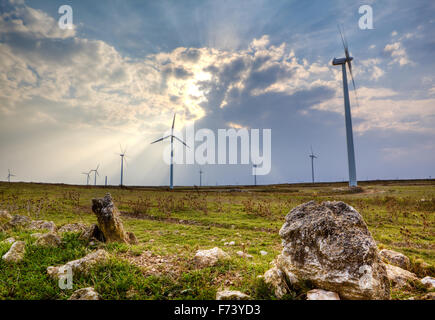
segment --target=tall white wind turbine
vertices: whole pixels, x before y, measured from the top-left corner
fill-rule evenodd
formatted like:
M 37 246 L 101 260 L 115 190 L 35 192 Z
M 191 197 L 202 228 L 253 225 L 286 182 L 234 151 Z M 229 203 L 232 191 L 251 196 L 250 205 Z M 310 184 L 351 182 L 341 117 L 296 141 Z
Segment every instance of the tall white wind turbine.
M 189 146 L 182 140 L 175 136 L 174 135 L 174 130 L 175 118 L 176 114 L 174 114 L 173 121 L 171 129 L 171 134 L 162 138 L 156 140 L 151 143 L 152 144 L 162 141 L 168 138 L 170 138 L 171 144 L 171 149 L 170 168 L 170 189 L 173 189 L 173 142 L 175 138 L 177 140 L 187 147 Z
M 87 172 L 82 172 L 83 175 L 86 175 L 86 179 L 87 177 L 86 181 L 86 185 L 89 185 L 89 182 L 91 171 Z
M 314 176 L 314 159 L 318 157 L 315 155 L 314 155 L 312 147 L 311 148 L 311 154 L 309 156 L 311 159 L 312 175 L 312 183 L 316 182 L 315 181 Z
M 97 174 L 99 177 L 98 169 L 100 165 L 98 164 L 96 168 L 96 169 L 91 170 L 90 172 L 94 172 L 94 186 L 96 186 L 96 180 Z
M 352 66 L 351 62 L 354 58 L 349 55 L 348 44 L 344 37 L 339 27 L 339 29 L 345 53 L 345 58 L 334 58 L 332 62 L 334 66 L 338 65 L 342 65 L 343 88 L 344 94 L 345 121 L 346 127 L 347 151 L 348 155 L 349 185 L 351 187 L 356 187 L 357 185 L 355 158 L 354 145 L 353 138 L 352 121 L 350 105 L 348 85 L 347 75 L 346 68 L 347 63 L 351 77 L 354 90 L 356 95 L 356 88 L 354 79 L 352 71 Z
M 126 157 L 127 159 L 126 152 L 126 148 L 124 149 L 123 150 L 121 145 L 120 147 L 121 153 L 119 155 L 121 158 L 121 165 L 120 180 L 120 184 L 121 188 L 123 186 L 123 182 L 124 166 L 124 160 L 126 163 Z

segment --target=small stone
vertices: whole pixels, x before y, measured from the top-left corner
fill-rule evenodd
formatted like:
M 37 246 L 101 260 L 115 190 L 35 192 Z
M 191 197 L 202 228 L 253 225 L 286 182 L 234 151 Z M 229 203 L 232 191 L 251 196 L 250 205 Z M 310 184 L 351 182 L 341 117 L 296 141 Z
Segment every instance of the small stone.
M 133 232 L 130 232 L 129 231 L 125 232 L 126 234 L 126 238 L 129 244 L 137 244 L 139 243 L 138 240 Z
M 40 233 L 34 233 L 30 234 L 30 237 L 34 238 L 38 238 L 42 236 L 44 234 Z
M 31 220 L 29 217 L 20 215 L 14 215 L 11 220 L 3 226 L 6 228 L 6 229 L 11 227 L 14 228 L 19 227 L 23 228 L 28 226 L 31 222 Z
M 410 266 L 410 259 L 401 253 L 392 250 L 384 249 L 379 252 L 379 254 L 388 264 L 394 265 L 406 270 L 409 270 Z
M 11 219 L 12 221 L 12 216 L 8 211 L 4 210 L 0 210 L 0 224 L 6 223 L 10 221 Z
M 90 241 L 94 240 L 102 242 L 106 241 L 105 240 L 104 235 L 98 226 L 99 225 L 94 224 L 90 226 L 84 231 L 83 231 L 79 237 L 80 240 Z
M 46 230 L 53 233 L 57 231 L 57 228 L 53 221 L 49 221 L 38 220 L 34 221 L 31 221 L 29 228 L 31 230 Z
M 340 300 L 339 296 L 337 293 L 320 289 L 314 289 L 307 292 L 307 300 Z
M 280 299 L 286 294 L 290 291 L 287 284 L 285 280 L 285 276 L 283 272 L 279 269 L 277 267 L 273 267 L 265 272 L 264 277 L 263 275 L 264 281 L 265 283 L 270 285 L 273 288 L 275 296 Z
M 421 298 L 423 300 L 435 300 L 435 292 L 430 292 L 428 293 Z
M 229 255 L 221 249 L 217 247 L 215 247 L 215 248 L 207 250 L 198 250 L 195 255 L 194 260 L 194 261 L 198 267 L 208 267 L 216 265 L 220 260 L 228 259 Z
M 415 274 L 403 269 L 399 267 L 388 264 L 385 264 L 388 279 L 389 279 L 393 287 L 398 288 L 409 287 L 409 282 L 412 282 L 418 280 L 418 279 Z
M 263 250 L 261 250 L 260 253 L 263 257 L 264 256 L 268 254 L 268 252 Z
M 216 295 L 216 300 L 249 300 L 250 298 L 251 297 L 239 291 L 225 290 L 223 291 L 218 291 Z
M 4 243 L 13 244 L 16 240 L 15 238 L 11 237 L 10 237 L 6 239 L 1 242 Z
M 249 258 L 249 259 L 253 258 L 253 256 L 242 251 L 237 251 L 236 254 L 241 257 L 244 258 Z
M 11 247 L 7 253 L 3 255 L 2 259 L 8 262 L 19 262 L 24 258 L 25 250 L 25 242 L 23 241 L 17 241 L 13 243 Z
M 431 289 L 435 288 L 435 278 L 428 276 L 426 277 L 422 279 L 421 278 L 421 283 L 425 285 L 427 287 Z
M 35 244 L 38 246 L 51 247 L 58 247 L 60 246 L 62 242 L 60 238 L 57 234 L 53 233 L 50 232 L 42 235 L 38 238 Z
M 68 232 L 75 233 L 81 233 L 85 231 L 89 228 L 86 224 L 80 223 L 74 223 L 70 224 L 67 224 L 61 227 L 58 231 L 60 233 Z
M 87 287 L 89 288 L 85 288 L 79 289 L 75 291 L 74 292 L 68 300 L 102 300 L 100 295 L 95 291 L 93 287 Z

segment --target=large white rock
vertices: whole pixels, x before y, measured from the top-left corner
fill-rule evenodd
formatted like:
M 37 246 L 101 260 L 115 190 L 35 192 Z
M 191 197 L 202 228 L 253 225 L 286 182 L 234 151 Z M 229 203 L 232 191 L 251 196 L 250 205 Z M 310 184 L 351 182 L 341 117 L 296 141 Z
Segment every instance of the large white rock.
M 418 279 L 415 274 L 396 266 L 388 264 L 385 264 L 386 269 L 388 278 L 390 281 L 393 287 L 398 288 L 409 287 L 409 282 L 415 281 L 419 280 Z
M 56 278 L 64 274 L 64 272 L 70 268 L 73 273 L 87 273 L 91 267 L 101 263 L 107 262 L 109 258 L 109 254 L 103 249 L 100 249 L 91 253 L 80 259 L 74 260 L 69 262 L 64 265 L 55 267 L 51 266 L 47 268 L 47 272 L 51 277 Z
M 423 283 L 423 284 L 431 289 L 435 288 L 435 278 L 428 276 L 426 277 L 422 279 L 421 278 L 421 283 Z
M 207 250 L 198 250 L 195 255 L 194 260 L 195 264 L 199 267 L 207 267 L 216 265 L 219 261 L 231 258 L 228 254 L 221 249 L 217 247 L 215 247 L 215 248 Z
M 100 296 L 95 290 L 93 287 L 89 287 L 85 288 L 79 289 L 75 291 L 74 292 L 68 300 L 102 300 Z
M 19 262 L 24 258 L 25 252 L 25 242 L 23 241 L 17 241 L 13 243 L 11 247 L 7 253 L 3 255 L 2 259 L 8 262 Z
M 216 300 L 249 300 L 250 298 L 251 297 L 239 291 L 225 290 L 223 291 L 218 291 L 216 295 Z
M 307 292 L 307 300 L 340 300 L 340 299 L 339 295 L 335 292 L 327 291 L 320 289 L 314 289 Z
M 401 253 L 392 250 L 384 249 L 379 252 L 379 253 L 382 258 L 388 263 L 392 265 L 394 265 L 406 270 L 409 270 L 410 266 L 410 259 L 406 256 Z
M 285 222 L 280 231 L 283 248 L 282 253 L 277 257 L 276 266 L 287 275 L 295 275 L 298 279 L 311 281 L 316 287 L 333 292 L 337 292 L 342 299 L 390 299 L 390 286 L 384 264 L 381 260 L 376 244 L 360 214 L 353 208 L 342 202 L 324 202 L 320 204 L 313 201 L 294 207 L 286 217 Z

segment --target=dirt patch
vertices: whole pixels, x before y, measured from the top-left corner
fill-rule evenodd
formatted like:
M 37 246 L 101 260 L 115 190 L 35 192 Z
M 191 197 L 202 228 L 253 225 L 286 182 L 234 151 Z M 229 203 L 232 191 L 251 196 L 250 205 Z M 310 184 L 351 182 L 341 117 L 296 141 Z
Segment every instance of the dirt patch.
M 155 254 L 150 251 L 145 251 L 140 255 L 136 255 L 131 252 L 128 252 L 120 255 L 121 258 L 125 259 L 132 264 L 140 268 L 144 275 L 145 276 L 150 276 L 152 275 L 159 276 L 163 275 L 176 278 L 183 272 L 182 264 L 183 266 L 183 259 L 179 257 L 175 256 L 162 256 Z

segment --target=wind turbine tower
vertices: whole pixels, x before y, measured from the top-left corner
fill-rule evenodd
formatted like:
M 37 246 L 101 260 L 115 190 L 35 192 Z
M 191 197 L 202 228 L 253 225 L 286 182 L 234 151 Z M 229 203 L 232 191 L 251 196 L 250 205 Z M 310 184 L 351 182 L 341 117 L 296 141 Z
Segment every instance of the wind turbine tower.
M 162 138 L 158 139 L 150 144 L 153 144 L 162 141 L 168 138 L 170 138 L 171 144 L 171 149 L 170 168 L 170 189 L 173 189 L 173 144 L 175 138 L 177 140 L 187 147 L 189 146 L 182 140 L 175 136 L 174 135 L 174 127 L 176 114 L 174 114 L 173 121 L 171 129 L 171 134 Z
M 257 169 L 257 165 L 255 164 L 253 165 L 254 171 L 254 184 L 256 187 L 257 183 L 257 171 L 256 173 Z
M 8 169 L 8 173 L 7 180 L 8 178 L 8 183 L 10 183 L 10 178 L 16 176 L 13 174 L 11 174 L 10 169 Z
M 348 44 L 344 37 L 339 27 L 339 29 L 345 53 L 345 58 L 334 58 L 332 62 L 333 66 L 341 65 L 342 67 L 343 86 L 344 96 L 345 119 L 346 127 L 347 150 L 348 156 L 349 184 L 350 187 L 356 187 L 357 185 L 355 158 L 353 136 L 351 113 L 349 96 L 347 75 L 346 68 L 346 64 L 348 65 L 355 93 L 356 95 L 356 88 L 354 79 L 352 71 L 352 66 L 351 62 L 354 58 L 349 55 Z
M 200 176 L 200 188 L 202 185 L 202 176 L 203 172 L 201 168 L 199 172 Z
M 314 159 L 318 157 L 316 156 L 315 156 L 313 152 L 312 147 L 311 148 L 311 154 L 309 156 L 311 159 L 312 175 L 312 183 L 316 182 L 315 181 L 314 176 Z
M 119 155 L 121 158 L 121 164 L 120 181 L 120 185 L 122 188 L 123 184 L 123 174 L 124 168 L 123 170 L 124 164 L 124 159 L 126 162 L 126 149 L 123 150 L 121 146 L 120 147 L 121 153 Z

